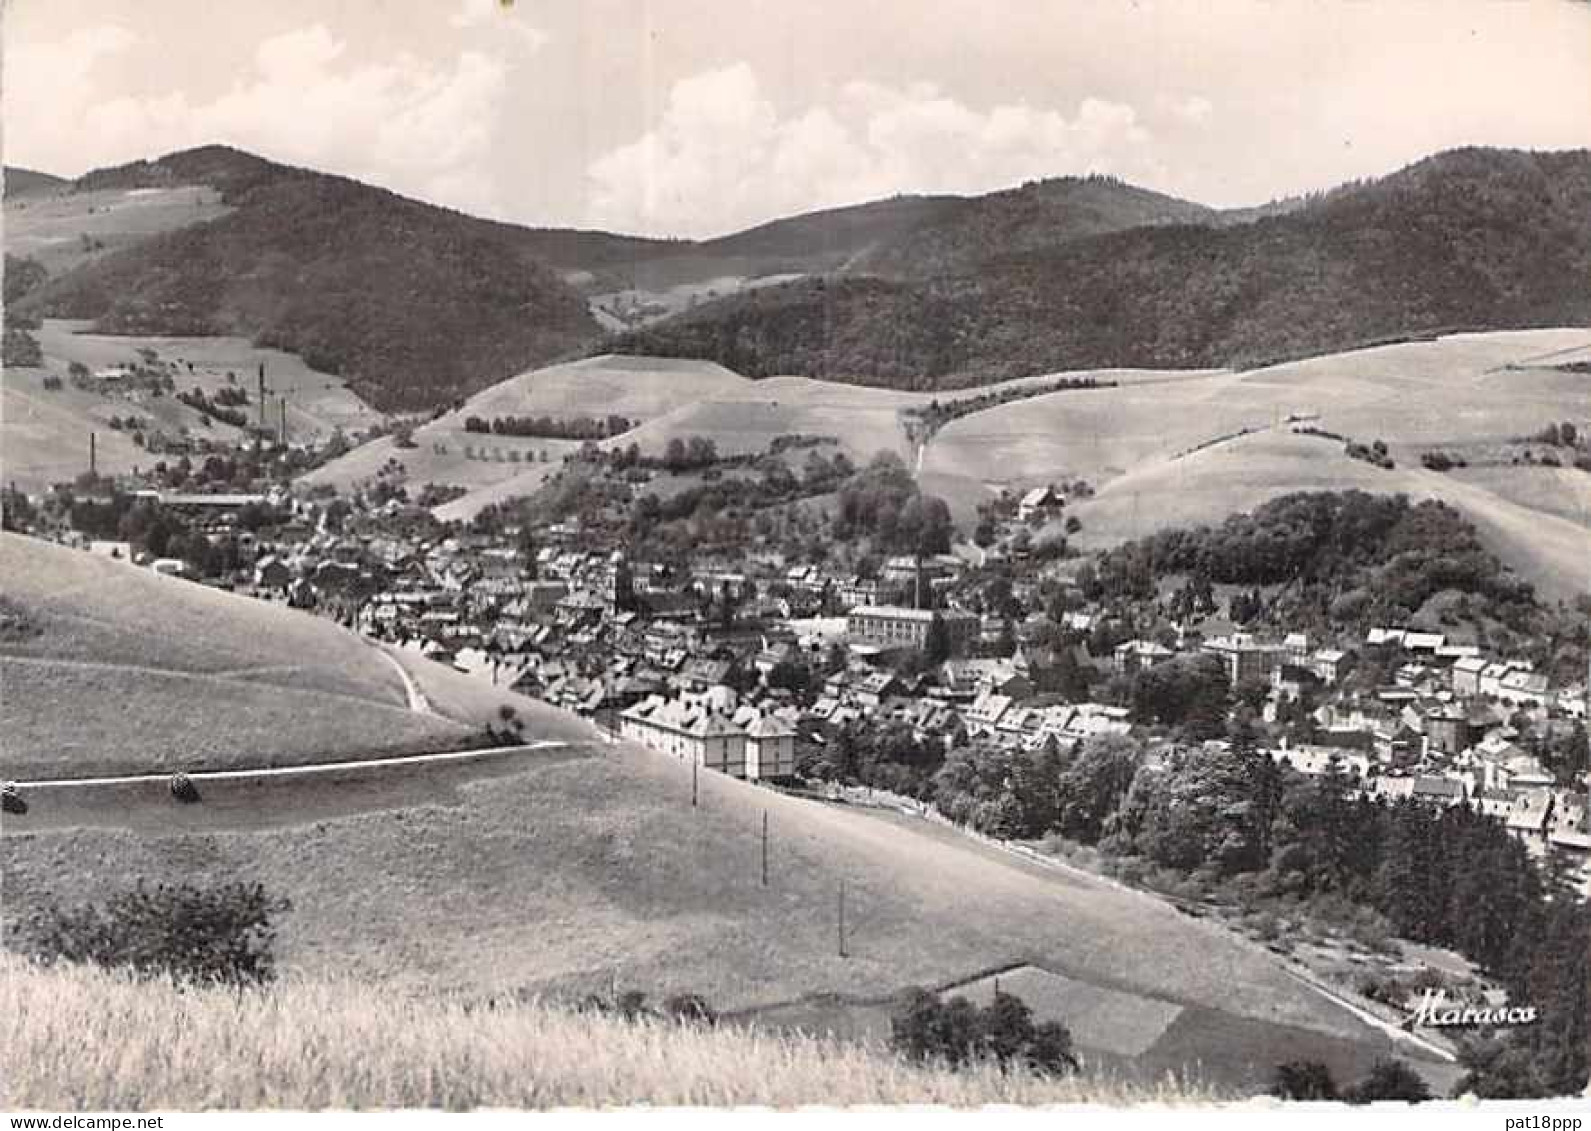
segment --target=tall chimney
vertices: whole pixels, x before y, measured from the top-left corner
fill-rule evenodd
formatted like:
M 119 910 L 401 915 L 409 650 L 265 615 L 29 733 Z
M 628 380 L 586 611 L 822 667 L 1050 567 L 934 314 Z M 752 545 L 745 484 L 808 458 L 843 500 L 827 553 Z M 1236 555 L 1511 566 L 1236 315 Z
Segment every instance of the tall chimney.
M 259 363 L 258 374 L 259 426 L 262 432 L 267 428 L 265 384 L 265 365 L 263 361 Z
M 286 409 L 287 407 L 285 394 L 279 398 L 279 444 L 285 448 L 287 441 L 287 430 Z
M 89 438 L 89 471 L 91 476 L 97 475 L 97 434 L 91 430 Z

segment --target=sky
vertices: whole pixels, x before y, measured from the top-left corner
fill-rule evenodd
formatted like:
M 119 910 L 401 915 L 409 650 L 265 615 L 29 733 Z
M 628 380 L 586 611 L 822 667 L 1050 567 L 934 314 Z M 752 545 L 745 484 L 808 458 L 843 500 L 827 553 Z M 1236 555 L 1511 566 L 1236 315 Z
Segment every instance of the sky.
M 1392 171 L 1442 149 L 1471 144 L 1546 149 L 1591 147 L 1591 4 L 1573 0 L 429 0 L 4 0 L 3 145 L 6 162 L 63 175 L 215 142 L 346 175 L 475 214 L 541 226 L 577 226 L 686 238 L 719 234 L 798 212 L 907 193 L 980 193 L 1044 177 L 1098 172 L 1215 206 L 1247 205 Z

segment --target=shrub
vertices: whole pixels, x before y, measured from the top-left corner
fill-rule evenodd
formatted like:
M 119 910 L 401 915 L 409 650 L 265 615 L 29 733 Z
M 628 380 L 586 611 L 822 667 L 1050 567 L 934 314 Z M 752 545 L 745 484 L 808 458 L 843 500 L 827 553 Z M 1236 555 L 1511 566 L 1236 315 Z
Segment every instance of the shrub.
M 1274 1073 L 1270 1094 L 1281 1099 L 1299 1101 L 1336 1101 L 1339 1097 L 1337 1087 L 1327 1066 L 1317 1061 L 1294 1061 L 1278 1065 Z
M 663 1007 L 664 1015 L 681 1023 L 711 1026 L 717 1024 L 718 1014 L 701 995 L 693 993 L 674 994 L 666 1000 Z
M 1382 1101 L 1420 1102 L 1433 1098 L 1422 1077 L 1402 1062 L 1392 1059 L 1378 1060 L 1364 1079 L 1347 1090 L 1343 1098 L 1354 1105 Z
M 128 969 L 143 977 L 166 975 L 192 983 L 245 985 L 269 982 L 274 976 L 275 918 L 289 909 L 288 901 L 268 895 L 261 884 L 231 883 L 208 888 L 161 884 L 151 888 L 141 881 L 131 890 L 115 895 L 102 905 L 86 904 L 71 909 L 50 905 L 25 920 L 19 932 L 26 949 L 46 962 L 65 961 Z
M 196 785 L 187 774 L 180 772 L 172 775 L 167 786 L 173 798 L 184 803 L 196 803 L 202 799 Z
M 28 811 L 28 805 L 17 786 L 13 783 L 5 783 L 0 789 L 0 811 L 9 814 L 19 815 L 24 814 Z

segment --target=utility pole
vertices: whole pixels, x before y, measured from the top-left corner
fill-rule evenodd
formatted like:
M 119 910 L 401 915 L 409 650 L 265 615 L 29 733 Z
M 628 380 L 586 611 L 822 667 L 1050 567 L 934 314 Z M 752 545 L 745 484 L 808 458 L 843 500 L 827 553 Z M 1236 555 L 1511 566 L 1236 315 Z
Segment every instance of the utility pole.
M 839 956 L 843 958 L 848 957 L 846 942 L 846 882 L 841 878 L 839 892 L 839 910 L 838 921 L 839 943 Z
M 764 887 L 768 886 L 768 863 L 769 859 L 768 828 L 768 814 L 765 808 L 762 817 L 761 842 L 761 882 Z

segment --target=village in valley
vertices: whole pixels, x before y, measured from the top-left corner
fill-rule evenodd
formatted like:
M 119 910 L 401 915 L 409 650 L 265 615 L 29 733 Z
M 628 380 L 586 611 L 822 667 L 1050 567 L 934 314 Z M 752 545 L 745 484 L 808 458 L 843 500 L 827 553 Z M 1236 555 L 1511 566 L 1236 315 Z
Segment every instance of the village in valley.
M 540 523 L 534 509 L 500 508 L 466 523 L 443 523 L 387 478 L 345 495 L 288 478 L 317 461 L 314 445 L 288 446 L 263 426 L 252 443 L 182 458 L 175 491 L 166 458 L 147 476 L 83 476 L 40 497 L 8 493 L 7 526 L 144 568 L 311 612 L 480 680 L 585 717 L 610 735 L 736 778 L 928 811 L 925 777 L 862 771 L 837 753 L 863 734 L 907 736 L 937 768 L 954 749 L 1003 754 L 1073 751 L 1106 738 L 1136 745 L 1154 764 L 1182 748 L 1227 748 L 1227 712 L 1245 712 L 1269 758 L 1304 777 L 1345 773 L 1365 797 L 1445 809 L 1462 805 L 1497 820 L 1536 858 L 1591 886 L 1587 669 L 1543 671 L 1535 659 L 1412 625 L 1296 626 L 1268 614 L 1261 590 L 1159 587 L 1130 598 L 1088 592 L 1089 556 L 1035 545 L 1041 529 L 1067 529 L 1067 484 L 1006 492 L 981 511 L 975 541 L 955 538 L 941 516 L 912 553 L 881 554 L 865 529 L 816 549 L 762 536 L 752 545 L 661 549 L 633 520 L 657 512 L 643 476 L 630 475 L 629 524 L 577 504 Z M 1215 729 L 1170 725 L 1149 699 L 1146 678 L 1196 661 L 1221 677 L 1207 692 Z M 787 478 L 780 452 L 823 449 L 824 437 L 792 437 L 761 458 L 721 462 Z M 589 445 L 569 455 L 557 480 L 621 462 Z M 900 473 L 899 461 L 881 455 L 871 470 L 837 463 L 841 474 Z M 820 459 L 817 486 L 834 487 Z
M 1585 5 L 1129 4 L 821 3 L 279 3 L 207 22 L 189 0 L 28 0 L 8 6 L 0 438 L 0 1108 L 43 1111 L 802 1108 L 1192 1107 L 1247 1102 L 1564 1101 L 1591 1076 L 1591 181 Z

